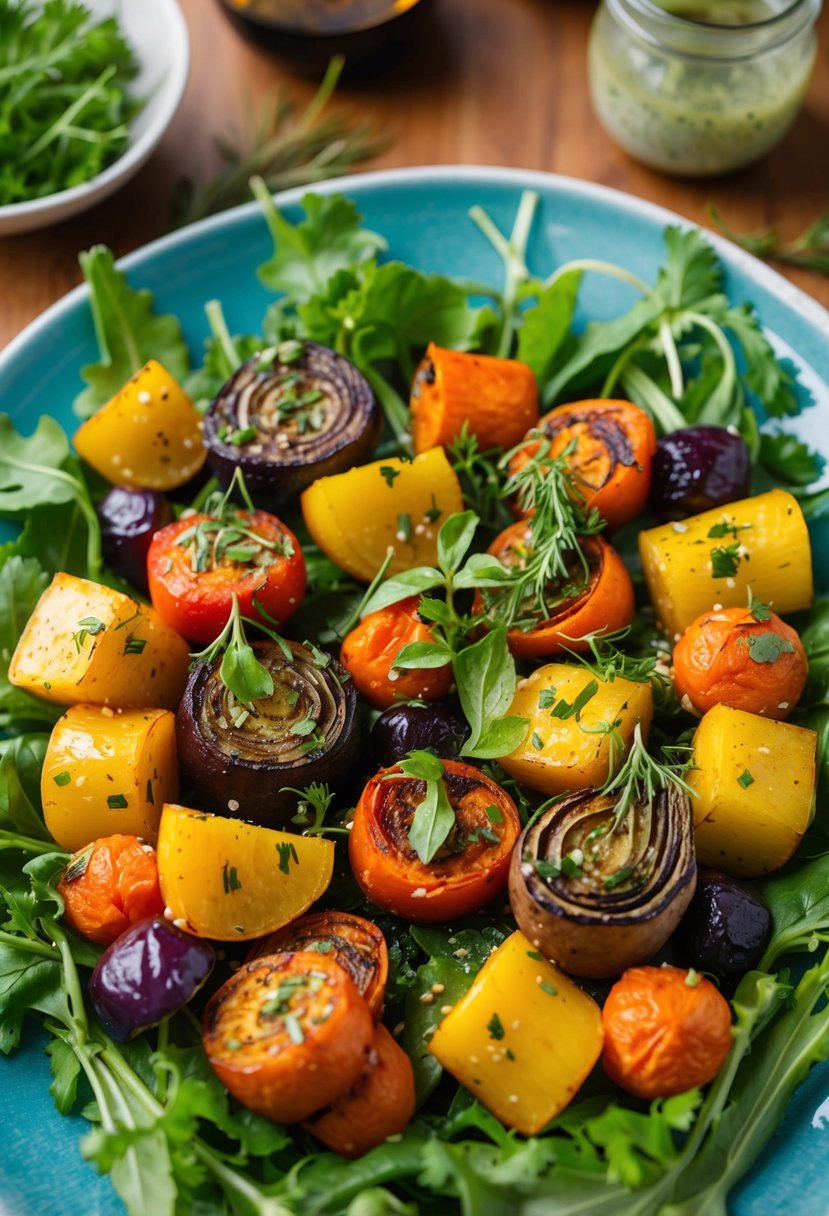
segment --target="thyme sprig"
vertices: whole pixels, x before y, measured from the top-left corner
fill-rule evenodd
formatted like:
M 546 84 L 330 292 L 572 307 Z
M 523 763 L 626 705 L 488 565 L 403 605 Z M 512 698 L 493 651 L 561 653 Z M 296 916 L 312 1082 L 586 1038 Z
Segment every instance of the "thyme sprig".
M 829 276 L 829 211 L 824 212 L 795 239 L 788 242 L 782 240 L 778 229 L 774 227 L 741 234 L 736 232 L 721 216 L 717 208 L 712 204 L 708 209 L 709 216 L 726 237 L 759 258 L 809 270 Z

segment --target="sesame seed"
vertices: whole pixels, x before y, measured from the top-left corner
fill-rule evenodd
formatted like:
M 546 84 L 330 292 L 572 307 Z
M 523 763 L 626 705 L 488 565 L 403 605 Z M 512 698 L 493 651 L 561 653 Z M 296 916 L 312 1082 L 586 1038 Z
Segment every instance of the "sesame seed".
M 430 992 L 422 993 L 419 999 L 421 1003 L 426 1004 L 434 1004 L 434 995 Z

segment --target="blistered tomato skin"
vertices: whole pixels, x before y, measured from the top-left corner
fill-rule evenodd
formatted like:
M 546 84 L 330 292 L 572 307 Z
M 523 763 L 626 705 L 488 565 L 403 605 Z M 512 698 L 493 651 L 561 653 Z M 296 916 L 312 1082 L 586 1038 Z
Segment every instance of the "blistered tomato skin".
M 694 972 L 679 968 L 646 966 L 628 969 L 612 988 L 602 1011 L 604 1030 L 603 1067 L 608 1077 L 634 1096 L 647 1100 L 668 1097 L 707 1084 L 719 1071 L 732 1045 L 730 1005 L 711 981 Z
M 653 464 L 650 500 L 653 511 L 661 521 L 681 520 L 689 516 L 745 497 L 749 490 L 750 458 L 746 443 L 740 436 L 722 427 L 701 425 L 677 430 L 659 439 Z
M 90 979 L 89 992 L 96 1014 L 107 1033 L 120 1042 L 125 1042 L 142 1031 L 159 1023 L 185 1005 L 203 985 L 212 970 L 216 955 L 211 945 L 178 929 L 162 917 L 153 917 L 131 927 L 109 946 L 99 960 Z
M 686 955 L 695 968 L 716 975 L 725 991 L 732 991 L 742 976 L 757 965 L 763 953 L 771 931 L 771 917 L 768 909 L 757 894 L 747 886 L 725 874 L 714 870 L 700 870 L 696 892 L 680 928 Z
M 147 576 L 147 556 L 153 535 L 173 519 L 172 507 L 165 495 L 157 491 L 115 486 L 97 506 L 102 531 L 102 549 L 105 563 L 132 585 L 147 595 L 149 591 Z
M 389 707 L 375 721 L 371 733 L 371 746 L 380 767 L 392 766 L 402 760 L 413 750 L 430 750 L 443 759 L 454 759 L 468 734 L 468 728 L 461 718 L 449 708 L 443 705 L 402 705 Z

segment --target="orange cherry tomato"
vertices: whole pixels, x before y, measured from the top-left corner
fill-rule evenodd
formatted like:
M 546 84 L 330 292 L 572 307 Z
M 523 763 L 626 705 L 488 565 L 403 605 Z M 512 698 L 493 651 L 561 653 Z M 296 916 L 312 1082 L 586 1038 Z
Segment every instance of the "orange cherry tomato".
M 303 1125 L 331 1150 L 346 1158 L 356 1158 L 385 1141 L 387 1137 L 403 1132 L 415 1113 L 414 1075 L 410 1059 L 382 1024 L 378 1024 L 366 1058 L 364 1070 L 354 1085 L 326 1111 L 313 1121 Z
M 162 619 L 179 634 L 194 642 L 209 643 L 217 637 L 229 619 L 235 593 L 242 615 L 272 626 L 274 620 L 282 627 L 302 604 L 306 585 L 305 563 L 297 538 L 274 516 L 262 511 L 238 511 L 229 523 L 204 513 L 182 518 L 155 532 L 148 555 L 148 580 L 152 602 Z
M 375 708 L 384 709 L 404 700 L 438 701 L 448 696 L 453 677 L 451 665 L 411 670 L 393 668 L 394 660 L 403 646 L 416 642 L 435 642 L 433 632 L 418 616 L 419 597 L 411 597 L 369 614 L 347 635 L 341 647 L 340 661 L 349 672 L 359 693 Z
M 556 588 L 551 585 L 549 598 L 555 614 L 530 629 L 511 628 L 508 632 L 508 646 L 514 656 L 522 660 L 544 659 L 567 651 L 585 652 L 589 649 L 588 643 L 580 640 L 591 634 L 613 632 L 630 624 L 634 615 L 634 593 L 631 578 L 619 554 L 600 535 L 582 539 L 581 547 L 589 565 L 586 585 L 556 603 Z M 519 563 L 528 550 L 530 531 L 526 520 L 521 520 L 503 530 L 487 550 L 505 565 Z M 486 603 L 480 592 L 476 592 L 473 611 L 481 614 Z M 582 564 L 573 560 L 574 577 L 582 578 Z
M 267 1118 L 286 1123 L 303 1120 L 335 1101 L 360 1078 L 374 1033 L 374 1022 L 368 1007 L 345 970 L 337 962 L 318 952 L 274 954 L 243 964 L 210 1000 L 204 1013 L 203 1044 L 209 1062 L 224 1085 L 239 1102 Z
M 382 1012 L 389 967 L 387 944 L 381 930 L 371 922 L 355 914 L 333 911 L 323 911 L 305 915 L 273 933 L 256 944 L 249 957 L 251 959 L 277 953 L 301 951 L 323 953 L 338 963 L 347 971 L 361 995 L 365 998 L 375 1019 L 379 1019 Z
M 538 387 L 532 370 L 519 360 L 459 351 L 438 347 L 430 343 L 413 379 L 410 398 L 412 438 L 415 453 L 420 453 L 438 446 L 448 446 L 460 435 L 464 425 L 477 439 L 480 452 L 496 447 L 511 449 L 538 420 Z
M 471 914 L 502 892 L 507 881 L 511 853 L 521 831 L 519 813 L 507 792 L 469 763 L 447 760 L 443 762 L 446 791 L 456 819 L 449 837 L 431 862 L 424 865 L 410 843 L 408 833 L 417 808 L 425 794 L 425 782 L 399 773 L 397 766 L 381 770 L 367 783 L 357 805 L 349 838 L 349 857 L 354 874 L 365 895 L 382 909 L 416 922 L 449 921 Z
M 808 660 L 798 634 L 774 613 L 763 613 L 759 621 L 751 609 L 732 607 L 705 612 L 686 629 L 673 651 L 674 678 L 677 693 L 688 700 L 695 711 L 701 715 L 717 704 L 779 720 L 784 720 L 795 706 L 803 691 L 808 674 Z
M 558 458 L 572 445 L 567 461 L 587 508 L 595 508 L 611 529 L 616 529 L 636 517 L 646 504 L 650 487 L 653 457 L 656 450 L 656 436 L 652 420 L 642 409 L 626 400 L 582 400 L 557 407 L 541 418 L 536 429 L 550 440 L 550 459 Z M 511 476 L 518 472 L 538 448 L 538 441 L 530 435 L 526 446 L 514 454 L 508 467 Z
M 611 989 L 602 1011 L 604 1033 L 603 1066 L 609 1078 L 632 1094 L 646 1100 L 674 1095 L 707 1084 L 718 1073 L 732 1045 L 730 1006 L 713 983 L 696 973 L 679 968 L 646 966 L 628 969 Z
M 64 918 L 71 927 L 90 940 L 103 945 L 110 944 L 135 922 L 164 912 L 164 903 L 159 886 L 156 850 L 135 836 L 117 834 L 96 840 L 74 854 L 58 886 L 65 905 Z

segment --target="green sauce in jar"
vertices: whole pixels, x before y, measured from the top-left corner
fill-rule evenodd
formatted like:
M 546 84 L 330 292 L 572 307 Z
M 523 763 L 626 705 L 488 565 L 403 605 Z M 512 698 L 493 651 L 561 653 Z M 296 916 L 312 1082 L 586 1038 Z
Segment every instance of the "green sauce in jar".
M 820 0 L 798 0 L 794 3 L 770 0 L 663 0 L 605 0 L 594 21 L 589 50 L 590 85 L 594 106 L 605 129 L 633 156 L 652 166 L 677 174 L 699 176 L 721 173 L 746 165 L 764 155 L 786 132 L 798 111 L 815 59 L 814 21 L 820 9 Z

